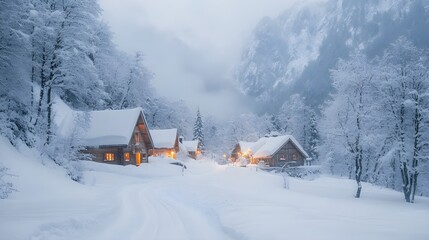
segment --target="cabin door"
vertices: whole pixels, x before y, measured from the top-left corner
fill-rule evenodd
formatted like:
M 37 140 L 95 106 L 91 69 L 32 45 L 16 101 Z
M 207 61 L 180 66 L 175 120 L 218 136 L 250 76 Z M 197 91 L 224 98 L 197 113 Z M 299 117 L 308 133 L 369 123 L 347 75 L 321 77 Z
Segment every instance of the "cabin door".
M 136 164 L 138 167 L 141 163 L 141 153 L 139 152 L 138 151 L 135 155 Z

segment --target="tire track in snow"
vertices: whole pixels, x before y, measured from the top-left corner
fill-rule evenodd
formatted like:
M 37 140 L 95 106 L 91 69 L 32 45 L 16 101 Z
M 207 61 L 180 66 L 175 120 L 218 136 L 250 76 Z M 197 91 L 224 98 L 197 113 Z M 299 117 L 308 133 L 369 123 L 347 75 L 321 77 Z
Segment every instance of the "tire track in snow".
M 144 218 L 146 223 L 142 225 L 139 231 L 146 239 L 193 239 L 197 240 L 204 239 L 231 239 L 223 230 L 221 226 L 197 209 L 183 204 L 175 199 L 170 199 L 160 193 L 163 191 L 167 191 L 169 186 L 166 188 L 160 184 L 155 185 L 147 186 L 139 191 L 139 195 L 140 203 L 147 208 L 153 209 L 149 211 L 147 210 L 142 212 L 142 218 Z M 156 232 L 150 231 L 154 224 L 157 228 Z M 150 237 L 146 234 L 153 232 Z M 151 222 L 151 224 L 147 224 L 147 220 Z

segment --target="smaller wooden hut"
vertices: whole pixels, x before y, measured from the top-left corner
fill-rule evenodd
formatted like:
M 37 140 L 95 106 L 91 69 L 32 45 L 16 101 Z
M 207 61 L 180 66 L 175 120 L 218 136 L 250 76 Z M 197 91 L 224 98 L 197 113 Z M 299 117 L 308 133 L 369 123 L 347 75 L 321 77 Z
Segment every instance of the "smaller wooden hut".
M 271 167 L 281 167 L 285 165 L 296 166 L 303 166 L 309 157 L 297 140 L 291 135 L 282 135 L 284 136 L 266 137 L 262 138 L 255 142 L 239 142 L 234 148 L 231 154 L 231 160 L 234 161 L 241 157 L 248 159 L 251 164 L 258 164 L 261 160 Z
M 186 149 L 187 152 L 189 157 L 195 159 L 197 159 L 198 156 L 201 155 L 201 145 L 199 141 L 198 140 L 194 140 L 192 141 L 182 141 L 182 143 Z
M 176 159 L 178 151 L 179 151 L 179 144 L 178 133 L 177 129 L 160 129 L 156 130 L 150 130 L 151 135 L 154 143 L 154 148 L 150 151 L 150 155 L 153 156 L 162 156 L 171 158 Z
M 283 135 L 285 136 L 271 137 L 267 138 L 266 142 L 253 154 L 253 158 L 255 162 L 263 161 L 271 167 L 282 167 L 286 164 L 290 166 L 303 166 L 307 158 L 309 158 L 308 154 L 304 150 L 297 140 L 291 135 Z
M 254 144 L 257 142 L 251 142 L 239 141 L 234 147 L 231 153 L 230 159 L 234 162 L 238 160 L 241 157 L 248 159 L 249 162 L 251 162 L 251 156 L 252 148 L 254 151 Z

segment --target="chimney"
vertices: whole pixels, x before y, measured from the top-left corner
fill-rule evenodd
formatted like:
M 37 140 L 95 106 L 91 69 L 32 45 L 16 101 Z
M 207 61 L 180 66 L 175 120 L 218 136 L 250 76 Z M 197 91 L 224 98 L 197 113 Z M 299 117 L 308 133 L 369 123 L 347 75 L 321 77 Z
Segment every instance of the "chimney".
M 183 144 L 183 141 L 184 137 L 182 136 L 179 137 L 179 142 Z

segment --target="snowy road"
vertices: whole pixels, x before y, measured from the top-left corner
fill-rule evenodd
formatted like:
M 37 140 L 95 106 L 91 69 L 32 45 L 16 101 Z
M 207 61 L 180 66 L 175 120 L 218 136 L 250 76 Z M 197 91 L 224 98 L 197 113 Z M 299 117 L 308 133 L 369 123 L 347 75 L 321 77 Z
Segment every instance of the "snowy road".
M 230 239 L 211 220 L 192 206 L 186 205 L 179 201 L 165 196 L 164 192 L 168 192 L 171 187 L 171 183 L 167 182 L 162 183 L 130 186 L 121 194 L 123 198 L 120 204 L 118 212 L 114 217 L 114 223 L 107 229 L 99 235 L 100 239 L 121 239 L 125 236 L 129 239 Z
M 44 188 L 34 184 L 31 189 L 39 193 L 32 198 L 24 198 L 26 189 L 14 197 L 0 203 L 0 233 L 8 239 L 156 239 L 164 240 L 175 239 L 235 239 L 239 240 L 264 239 L 366 239 L 402 239 L 425 240 L 429 239 L 429 198 L 419 198 L 417 203 L 413 205 L 404 203 L 400 193 L 365 184 L 362 199 L 353 199 L 355 183 L 349 180 L 324 177 L 311 181 L 291 179 L 290 190 L 283 189 L 282 177 L 251 169 L 228 166 L 220 166 L 208 161 L 188 162 L 188 169 L 183 177 L 179 167 L 166 163 L 153 161 L 138 168 L 130 166 L 125 167 L 88 163 L 86 167 L 93 170 L 85 172 L 84 184 L 71 184 L 66 180 L 45 172 L 46 180 L 41 179 Z M 29 166 L 30 171 L 40 171 L 37 167 Z

